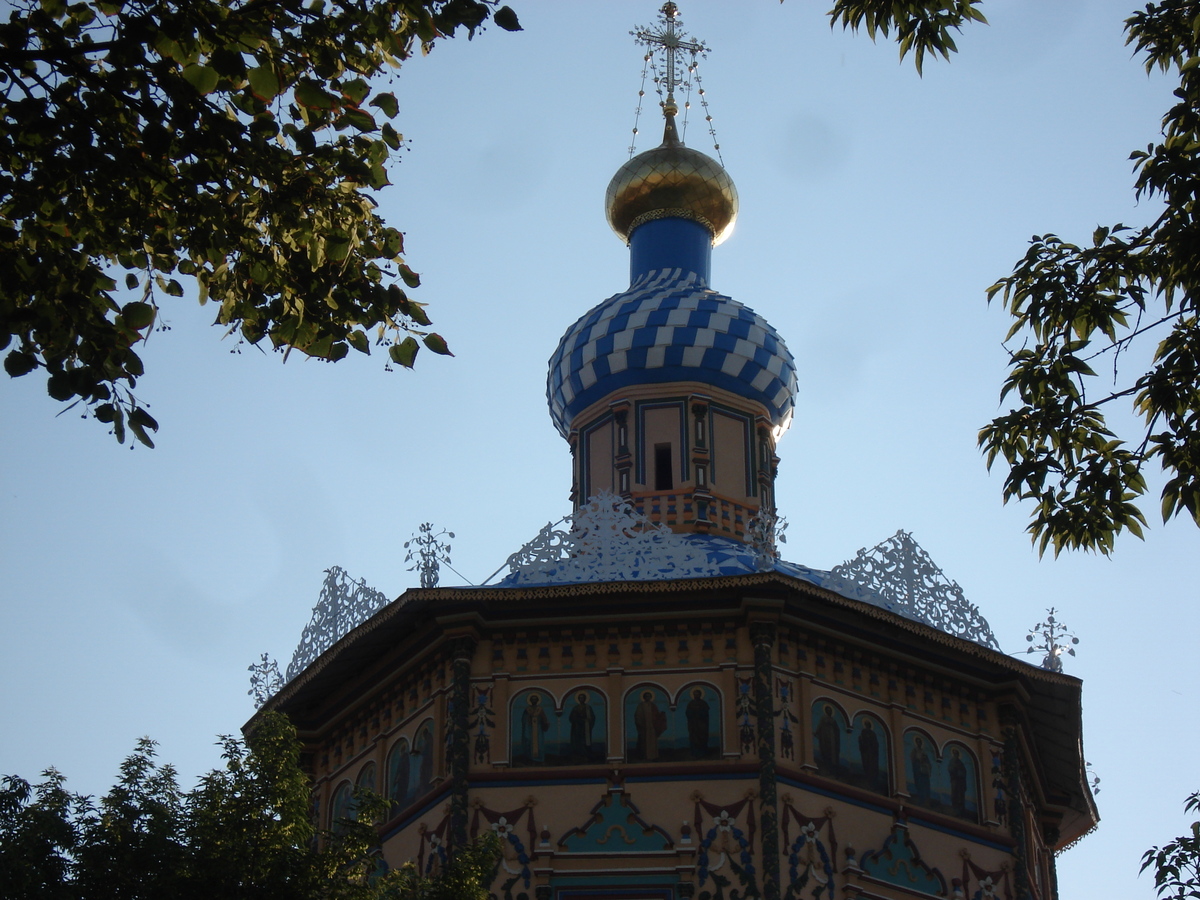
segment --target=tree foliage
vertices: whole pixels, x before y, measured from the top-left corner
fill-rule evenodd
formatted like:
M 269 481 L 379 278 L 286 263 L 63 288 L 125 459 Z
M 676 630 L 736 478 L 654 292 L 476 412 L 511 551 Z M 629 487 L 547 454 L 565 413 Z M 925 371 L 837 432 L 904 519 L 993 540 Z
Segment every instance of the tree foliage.
M 463 27 L 471 37 L 490 19 L 506 30 L 520 30 L 515 14 L 489 0 L 86 0 L 10 0 L 10 19 L 0 25 L 0 251 L 7 264 L 0 282 L 0 350 L 13 345 L 3 364 L 11 377 L 43 370 L 51 398 L 85 404 L 123 443 L 127 430 L 148 446 L 158 425 L 133 393 L 144 369 L 137 348 L 161 321 L 163 298 L 184 296 L 186 282 L 193 281 L 201 302 L 214 304 L 216 322 L 247 341 L 330 361 L 385 345 L 393 362 L 411 367 L 421 343 L 435 353 L 450 353 L 422 306 L 406 294 L 420 279 L 403 261 L 403 234 L 377 216 L 373 193 L 388 184 L 387 164 L 404 139 L 393 124 L 400 103 L 376 78 Z
M 1163 202 L 1165 208 L 1152 224 L 1135 228 L 1120 224 L 1098 227 L 1089 241 L 1073 243 L 1051 234 L 1032 237 L 1026 256 L 986 292 L 989 300 L 999 298 L 1013 319 L 1005 341 L 1011 365 L 1000 395 L 1014 407 L 980 430 L 979 440 L 990 468 L 1000 458 L 1009 467 L 1002 494 L 1034 504 L 1029 533 L 1042 554 L 1048 547 L 1112 552 L 1116 536 L 1126 530 L 1141 538 L 1146 519 L 1138 503 L 1147 490 L 1145 467 L 1156 460 L 1166 476 L 1160 499 L 1163 521 L 1184 513 L 1200 524 L 1200 204 L 1200 0 L 1166 0 L 1148 4 L 1125 21 L 1127 41 L 1143 58 L 1147 69 L 1171 72 L 1178 78 L 1177 101 L 1163 116 L 1161 140 L 1133 153 L 1136 198 Z M 971 20 L 983 21 L 972 0 L 839 0 L 831 14 L 846 27 L 887 35 L 894 28 L 903 54 L 927 51 L 946 56 L 955 48 L 948 32 Z M 1111 411 L 1133 412 L 1133 432 L 1118 437 L 1104 416 Z M 1144 372 L 1122 362 L 1139 350 L 1150 363 Z
M 1160 848 L 1153 847 L 1143 855 L 1142 871 L 1153 868 L 1155 875 L 1155 886 L 1158 897 L 1174 900 L 1200 900 L 1200 820 L 1192 823 L 1189 835 L 1179 837 Z M 1200 791 L 1188 796 L 1184 806 L 1186 813 L 1200 814 Z
M 922 73 L 926 53 L 947 59 L 957 48 L 951 32 L 959 30 L 966 23 L 973 21 L 987 23 L 979 7 L 983 0 L 837 0 L 829 14 L 832 27 L 838 24 L 856 32 L 863 28 L 874 41 L 879 35 L 887 39 L 893 31 L 902 59 L 912 52 L 918 74 Z
M 205 775 L 193 791 L 182 791 L 171 766 L 157 764 L 153 742 L 144 738 L 122 766 L 119 782 L 99 801 L 67 792 L 62 775 L 50 769 L 36 787 L 13 775 L 0 779 L 0 879 L 6 900 L 167 900 L 206 900 L 215 896 L 290 900 L 486 900 L 498 859 L 498 845 L 490 837 L 458 851 L 436 878 L 420 877 L 412 863 L 386 872 L 377 853 L 378 836 L 371 822 L 386 809 L 386 800 L 365 792 L 357 797 L 357 814 L 332 831 L 319 831 L 312 822 L 309 781 L 299 766 L 299 745 L 289 720 L 276 713 L 266 716 L 247 742 L 222 738 L 224 766 Z

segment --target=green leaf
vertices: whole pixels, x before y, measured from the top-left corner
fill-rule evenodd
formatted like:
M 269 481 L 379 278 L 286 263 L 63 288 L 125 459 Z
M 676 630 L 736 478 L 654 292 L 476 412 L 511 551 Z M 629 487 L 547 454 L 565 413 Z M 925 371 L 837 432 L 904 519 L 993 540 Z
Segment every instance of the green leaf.
M 437 354 L 444 355 L 453 356 L 444 339 L 436 333 L 430 333 L 423 337 L 424 345 Z
M 51 374 L 47 380 L 47 391 L 50 396 L 57 401 L 64 402 L 76 394 L 71 383 L 70 373 L 64 371 L 59 371 Z
M 120 444 L 124 444 L 125 440 L 125 419 L 123 410 L 118 406 L 114 406 L 114 416 L 112 422 L 114 435 Z
M 398 112 L 398 103 L 393 93 L 379 93 L 370 101 L 369 105 L 381 109 L 388 118 L 392 118 L 396 116 Z
M 400 276 L 408 288 L 417 288 L 420 284 L 420 276 L 405 264 L 401 263 L 398 267 Z
M 125 304 L 121 310 L 121 315 L 127 327 L 137 331 L 151 325 L 155 318 L 155 310 L 153 306 L 147 303 L 138 301 Z
M 338 99 L 325 91 L 320 87 L 310 81 L 305 80 L 298 82 L 294 90 L 294 95 L 298 104 L 305 107 L 317 109 L 332 109 L 339 105 Z
M 184 68 L 182 72 L 183 78 L 187 81 L 202 95 L 207 95 L 215 89 L 219 80 L 219 73 L 213 68 L 207 65 L 193 64 Z
M 341 89 L 343 96 L 349 101 L 350 105 L 359 106 L 368 94 L 370 89 L 369 84 L 363 79 L 357 78 L 341 84 Z
M 272 67 L 266 66 L 262 66 L 249 69 L 247 75 L 251 89 L 255 96 L 264 101 L 269 101 L 276 97 L 281 91 L 281 85 L 278 76 Z
M 516 13 L 508 6 L 504 6 L 494 12 L 493 19 L 498 26 L 507 31 L 514 32 L 523 30 L 518 20 Z
M 402 310 L 416 325 L 423 327 L 428 326 L 432 324 L 424 309 L 425 304 L 422 304 L 415 301 L 407 300 Z
M 359 330 L 353 330 L 347 336 L 350 345 L 363 354 L 370 355 L 369 341 L 366 334 Z
M 19 377 L 28 373 L 38 366 L 37 358 L 32 354 L 13 349 L 6 357 L 4 363 L 5 372 L 12 377 Z
M 129 421 L 131 426 L 135 424 L 144 428 L 148 428 L 156 432 L 159 426 L 156 420 L 142 407 L 136 407 L 129 413 Z
M 351 108 L 345 110 L 336 123 L 339 127 L 343 123 L 347 124 L 361 132 L 368 132 L 376 130 L 377 126 L 374 119 L 370 114 L 363 110 L 355 108 Z
M 389 346 L 389 355 L 392 361 L 406 368 L 412 368 L 416 355 L 419 350 L 419 346 L 417 342 L 413 337 L 409 336 L 404 339 L 400 344 Z

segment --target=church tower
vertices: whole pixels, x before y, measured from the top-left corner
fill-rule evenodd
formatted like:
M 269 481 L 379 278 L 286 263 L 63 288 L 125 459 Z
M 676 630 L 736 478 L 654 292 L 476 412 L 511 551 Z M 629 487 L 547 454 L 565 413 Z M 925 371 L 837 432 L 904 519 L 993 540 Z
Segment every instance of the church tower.
M 574 464 L 571 496 L 576 509 L 591 496 L 610 491 L 629 501 L 638 513 L 677 532 L 721 535 L 745 540 L 749 523 L 761 512 L 774 515 L 775 444 L 790 423 L 796 388 L 795 364 L 782 339 L 759 314 L 710 287 L 711 250 L 732 232 L 739 208 L 734 183 L 719 161 L 684 145 L 678 135 L 675 90 L 679 70 L 676 55 L 705 49 L 677 32 L 678 9 L 670 2 L 663 7 L 661 29 L 638 31 L 639 39 L 664 51 L 663 143 L 628 160 L 611 179 L 605 198 L 607 221 L 630 249 L 630 286 L 587 312 L 567 330 L 551 359 L 547 391 L 553 422 L 571 445 Z
M 299 730 L 319 827 L 333 829 L 355 813 L 355 787 L 383 793 L 391 807 L 378 826 L 383 861 L 437 874 L 455 849 L 487 831 L 500 836 L 503 852 L 491 890 L 496 900 L 1058 900 L 1054 858 L 1098 824 L 1082 751 L 1081 682 L 1052 665 L 1034 666 L 1004 654 L 982 614 L 904 531 L 828 571 L 783 560 L 776 549 L 776 443 L 790 423 L 797 384 L 793 361 L 780 336 L 755 312 L 710 287 L 710 257 L 737 219 L 737 191 L 721 164 L 679 141 L 676 56 L 705 49 L 681 33 L 675 4 L 666 3 L 657 28 L 637 35 L 665 57 L 664 142 L 622 164 L 606 192 L 607 219 L 630 250 L 630 285 L 571 324 L 549 361 L 548 397 L 552 419 L 573 450 L 572 512 L 512 553 L 497 584 L 438 587 L 436 539 L 429 534 L 422 583 L 391 602 L 355 584 L 323 594 L 282 686 L 261 707 L 285 713 Z

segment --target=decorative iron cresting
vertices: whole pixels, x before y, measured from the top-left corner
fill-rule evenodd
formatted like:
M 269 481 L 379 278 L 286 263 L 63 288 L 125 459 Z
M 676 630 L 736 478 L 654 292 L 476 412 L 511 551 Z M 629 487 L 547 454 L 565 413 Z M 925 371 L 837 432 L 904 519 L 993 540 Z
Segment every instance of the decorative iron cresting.
M 254 699 L 254 704 L 256 709 L 260 708 L 272 697 L 277 693 L 284 683 L 277 661 L 270 657 L 267 653 L 262 653 L 260 662 L 253 664 L 248 667 L 250 674 L 250 690 L 246 693 Z
M 438 586 L 440 575 L 440 567 L 444 562 L 449 568 L 451 561 L 450 555 L 451 545 L 442 538 L 447 537 L 454 540 L 455 534 L 444 529 L 434 533 L 435 525 L 427 522 L 419 525 L 419 531 L 402 545 L 408 551 L 404 561 L 415 563 L 406 571 L 418 571 L 422 588 L 432 588 Z
M 305 627 L 286 673 L 286 680 L 290 681 L 343 636 L 363 622 L 389 602 L 386 595 L 365 584 L 365 580 L 354 581 L 341 567 L 334 566 L 327 570 L 318 601 L 313 608 L 311 619 Z
M 1043 668 L 1056 672 L 1063 672 L 1063 663 L 1061 658 L 1064 653 L 1073 656 L 1077 655 L 1073 645 L 1079 645 L 1079 639 L 1056 618 L 1056 609 L 1052 607 L 1047 610 L 1047 619 L 1035 625 L 1025 639 L 1031 644 L 1026 651 L 1027 655 L 1044 650 L 1045 656 L 1041 664 Z M 1042 641 L 1036 644 L 1032 643 L 1038 638 Z
M 824 586 L 845 596 L 864 600 L 956 636 L 970 640 L 996 650 L 1001 649 L 990 627 L 977 608 L 966 599 L 960 586 L 949 579 L 912 537 L 910 533 L 900 530 L 895 535 L 872 548 L 859 550 L 855 558 L 832 569 Z
M 601 492 L 591 498 L 574 513 L 543 527 L 537 536 L 508 559 L 509 574 L 504 580 L 505 584 L 653 580 L 718 576 L 722 573 L 718 565 L 710 561 L 708 553 L 669 528 L 635 512 L 626 500 L 610 492 Z
M 768 571 L 774 568 L 780 557 L 777 544 L 786 542 L 785 532 L 788 525 L 786 518 L 778 516 L 767 510 L 761 510 L 747 523 L 746 534 L 747 541 L 754 551 L 757 568 L 761 571 Z

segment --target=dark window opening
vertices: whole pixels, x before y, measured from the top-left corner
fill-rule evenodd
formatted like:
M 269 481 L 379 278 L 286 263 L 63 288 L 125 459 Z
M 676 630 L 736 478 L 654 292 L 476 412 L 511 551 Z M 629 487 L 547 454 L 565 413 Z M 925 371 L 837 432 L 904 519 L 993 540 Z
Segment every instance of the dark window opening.
M 655 490 L 660 491 L 673 489 L 672 460 L 671 445 L 667 443 L 654 445 L 654 460 Z

